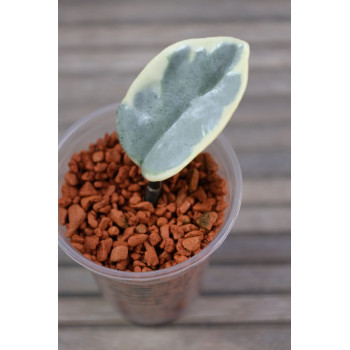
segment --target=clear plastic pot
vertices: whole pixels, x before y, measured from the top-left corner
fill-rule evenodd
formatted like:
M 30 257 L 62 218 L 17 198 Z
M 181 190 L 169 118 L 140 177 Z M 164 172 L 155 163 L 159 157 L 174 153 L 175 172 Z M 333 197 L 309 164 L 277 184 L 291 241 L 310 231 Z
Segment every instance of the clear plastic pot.
M 240 166 L 233 148 L 224 136 L 220 135 L 207 149 L 219 165 L 219 173 L 227 181 L 227 198 L 229 205 L 226 211 L 225 219 L 221 229 L 211 243 L 199 253 L 186 261 L 172 267 L 156 271 L 146 272 L 124 272 L 100 266 L 87 259 L 71 245 L 65 235 L 65 227 L 58 225 L 58 241 L 61 248 L 65 251 L 67 255 L 85 268 L 91 271 L 97 282 L 103 295 L 115 307 L 120 310 L 127 319 L 136 323 L 146 325 L 162 324 L 174 320 L 182 313 L 199 291 L 203 273 L 211 255 L 223 242 L 231 230 L 238 215 L 242 197 L 242 176 Z M 89 144 L 95 142 L 99 137 L 103 137 L 106 132 L 114 132 L 116 125 L 116 117 L 117 103 L 100 109 L 86 116 L 73 125 L 60 140 L 58 150 L 58 192 L 60 197 L 60 189 L 64 181 L 64 175 L 68 169 L 68 163 L 73 153 L 88 148 Z

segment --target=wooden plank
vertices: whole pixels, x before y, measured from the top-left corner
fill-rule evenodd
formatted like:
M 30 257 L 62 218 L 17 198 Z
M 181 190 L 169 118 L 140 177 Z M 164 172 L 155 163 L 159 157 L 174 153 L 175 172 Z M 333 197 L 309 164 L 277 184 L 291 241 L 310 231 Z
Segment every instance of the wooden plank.
M 262 296 L 237 296 L 201 297 L 197 298 L 182 317 L 176 321 L 176 325 L 198 325 L 204 322 L 207 324 L 227 324 L 261 322 L 290 322 L 290 297 L 287 295 Z M 114 311 L 104 299 L 91 297 L 71 298 L 59 298 L 59 309 L 58 318 L 59 326 L 88 326 L 97 325 L 101 326 L 122 325 L 128 324 L 120 312 Z
M 178 350 L 210 350 L 214 349 L 227 350 L 290 350 L 290 325 L 278 325 L 228 326 L 221 325 L 214 327 L 176 327 L 172 325 L 165 327 L 151 327 L 147 328 L 137 327 L 114 327 L 98 328 L 84 327 L 62 328 L 59 330 L 58 345 L 60 350 L 106 350 L 115 349 L 132 350 L 136 349 L 149 350 L 165 349 Z
M 216 264 L 283 264 L 290 263 L 291 251 L 291 240 L 289 235 L 263 234 L 242 234 L 240 235 L 230 234 L 220 248 L 214 253 L 211 259 L 211 263 Z
M 240 232 L 250 232 L 273 233 L 285 232 L 290 230 L 290 207 L 242 207 L 239 214 L 236 222 L 233 229 L 233 234 L 235 231 Z
M 256 265 L 252 266 L 248 265 L 236 266 L 211 266 L 205 275 L 202 289 L 204 294 L 227 293 L 227 292 L 234 293 L 288 293 L 290 290 L 290 265 L 269 265 L 263 266 Z
M 284 125 L 290 125 L 290 94 L 285 95 L 251 96 L 245 96 L 239 106 L 232 121 L 232 126 L 260 126 L 268 124 L 276 123 Z M 87 114 L 105 105 L 117 100 L 114 98 L 112 102 L 101 96 L 100 100 L 91 101 L 84 98 L 74 101 L 61 101 L 58 108 L 59 116 L 59 133 L 63 133 L 72 123 L 78 120 Z
M 135 74 L 143 69 L 144 66 L 158 53 L 159 49 L 144 47 L 140 48 L 136 47 L 132 49 L 116 50 L 88 50 L 73 52 L 60 51 L 59 58 L 59 76 L 75 74 L 74 75 L 113 74 L 117 76 L 120 74 Z M 251 54 L 249 62 L 251 68 L 290 68 L 290 48 L 286 47 L 267 48 L 263 47 L 257 47 L 253 46 L 251 49 Z
M 243 179 L 251 178 L 288 177 L 289 179 L 291 168 L 291 155 L 289 150 L 269 150 L 267 151 L 244 152 L 238 151 L 236 152 L 239 160 L 243 175 Z
M 290 236 L 287 234 L 282 235 L 270 234 L 249 234 L 230 234 L 220 248 L 212 254 L 211 261 L 212 264 L 282 264 L 290 263 L 290 255 L 291 247 Z M 79 266 L 71 259 L 59 248 L 58 251 L 58 261 L 60 266 Z
M 249 96 L 244 96 L 238 108 L 232 121 L 233 125 L 253 125 L 257 127 L 262 125 L 275 123 L 286 124 L 290 125 L 291 103 L 290 93 L 283 95 Z
M 103 106 L 117 101 L 121 101 L 129 87 L 136 77 L 138 73 L 126 75 L 117 75 L 111 72 L 110 74 L 89 75 L 75 76 L 74 74 L 66 76 L 59 76 L 59 92 L 58 97 L 59 105 L 67 103 L 78 102 L 82 104 L 86 101 L 104 101 Z M 245 95 L 248 97 L 255 96 L 286 95 L 290 94 L 290 69 L 282 69 L 275 69 L 251 70 L 247 89 Z
M 226 127 L 223 132 L 223 133 L 230 141 L 234 149 L 238 152 L 242 151 L 246 152 L 260 150 L 258 151 L 277 150 L 290 150 L 291 136 L 291 130 L 289 125 L 267 125 L 262 127 L 246 126 L 238 126 L 234 125 L 234 119 Z
M 287 293 L 290 289 L 290 265 L 271 265 L 261 266 L 257 265 L 225 266 L 210 266 L 206 272 L 203 283 L 202 290 L 203 294 L 242 293 Z M 79 266 L 75 267 L 60 267 L 58 273 L 59 295 L 83 295 L 100 294 L 97 285 L 90 272 L 84 268 Z
M 266 179 L 244 179 L 242 206 L 251 205 L 259 205 L 263 204 L 267 205 L 286 204 L 290 204 L 291 196 L 291 183 L 290 179 L 286 178 L 268 178 Z
M 226 35 L 240 38 L 249 42 L 252 46 L 256 44 L 263 45 L 279 44 L 282 43 L 289 47 L 290 43 L 290 20 L 273 22 L 257 20 L 253 22 L 249 21 L 245 22 L 234 21 L 230 22 L 209 22 L 205 21 L 198 23 L 187 22 L 181 23 L 163 23 L 151 22 L 146 25 L 138 22 L 132 23 L 124 23 L 116 22 L 105 25 L 103 23 L 97 26 L 92 26 L 88 24 L 76 26 L 59 26 L 58 30 L 59 34 L 58 40 L 59 50 L 72 49 L 89 49 L 94 48 L 99 50 L 105 48 L 120 50 L 127 47 L 148 47 L 163 48 L 175 42 L 190 38 Z
M 198 21 L 216 21 L 218 22 L 232 20 L 273 19 L 289 19 L 290 15 L 290 6 L 289 1 L 267 0 L 262 1 L 256 0 L 244 1 L 246 0 L 236 0 L 233 2 L 229 0 L 221 0 L 220 2 L 212 0 L 192 0 L 166 1 L 155 0 L 141 1 L 85 1 L 79 1 L 59 2 L 59 25 L 72 25 L 110 23 L 130 22 L 134 23 L 163 22 L 184 23 Z

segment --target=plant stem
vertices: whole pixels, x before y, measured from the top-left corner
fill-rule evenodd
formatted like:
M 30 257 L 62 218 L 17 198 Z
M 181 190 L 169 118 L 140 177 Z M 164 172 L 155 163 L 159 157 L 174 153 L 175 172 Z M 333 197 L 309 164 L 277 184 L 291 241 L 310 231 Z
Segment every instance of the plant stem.
M 155 206 L 158 199 L 161 193 L 162 187 L 162 182 L 160 181 L 156 181 L 158 182 L 149 182 L 146 188 L 146 193 L 145 200 L 150 202 Z

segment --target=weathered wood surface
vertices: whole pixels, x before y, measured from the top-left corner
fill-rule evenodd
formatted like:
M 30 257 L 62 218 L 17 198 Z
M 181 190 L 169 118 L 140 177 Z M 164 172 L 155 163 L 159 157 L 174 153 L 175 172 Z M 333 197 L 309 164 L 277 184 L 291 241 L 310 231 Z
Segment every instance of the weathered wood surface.
M 288 293 L 290 286 L 290 265 L 276 265 L 242 265 L 238 266 L 224 265 L 217 265 L 209 266 L 204 277 L 202 289 L 202 294 L 229 294 L 280 293 Z M 69 267 L 60 267 L 58 276 L 59 286 L 59 292 L 61 296 L 82 295 L 99 295 L 99 290 L 90 272 L 81 267 L 69 266 Z
M 230 323 L 235 324 L 265 322 L 288 322 L 290 315 L 290 297 L 287 295 L 272 295 L 244 296 L 241 295 L 237 296 L 202 296 L 197 299 L 182 318 L 175 322 L 175 324 L 194 324 L 199 325 L 205 322 L 208 324 L 221 324 Z M 60 299 L 59 314 L 59 318 L 60 326 L 115 325 L 125 325 L 130 323 L 124 319 L 120 313 L 113 310 L 100 298 L 90 297 L 81 298 L 71 297 Z
M 59 84 L 58 103 L 59 113 L 58 132 L 60 138 L 70 125 L 86 114 L 101 107 L 121 100 L 130 84 L 146 63 L 164 47 L 176 41 L 188 38 L 221 35 L 235 36 L 247 40 L 251 44 L 250 75 L 247 91 L 235 115 L 223 132 L 236 150 L 242 168 L 244 183 L 242 207 L 234 228 L 224 243 L 213 255 L 202 285 L 201 294 L 186 313 L 171 326 L 143 328 L 129 324 L 103 300 L 91 274 L 71 260 L 59 248 L 59 349 L 100 349 L 190 349 L 237 349 L 282 350 L 290 348 L 290 127 L 290 2 L 286 0 L 186 0 L 171 1 L 159 0 L 100 0 L 59 0 Z
M 145 328 L 112 326 L 100 327 L 64 327 L 59 330 L 59 346 L 60 350 L 106 350 L 115 349 L 128 350 L 141 349 L 146 350 L 163 349 L 180 350 L 184 349 L 189 350 L 211 350 L 215 349 L 226 350 L 286 350 L 290 349 L 290 326 L 282 323 L 274 324 L 270 325 L 266 322 L 261 324 L 246 325 L 246 324 L 235 326 L 231 324 L 210 326 L 203 322 L 201 326 L 192 325 Z
M 150 24 L 167 22 L 184 23 L 188 24 L 199 21 L 214 22 L 220 26 L 222 21 L 228 21 L 231 23 L 235 21 L 250 20 L 289 20 L 290 16 L 290 3 L 286 0 L 266 0 L 262 1 L 258 0 L 235 0 L 233 5 L 232 0 L 222 0 L 218 1 L 206 0 L 186 0 L 171 1 L 157 0 L 138 1 L 120 0 L 118 2 L 111 0 L 101 0 L 97 2 L 94 0 L 59 0 L 59 23 L 66 26 L 70 25 L 93 24 L 97 25 L 103 23 L 121 23 L 119 22 Z

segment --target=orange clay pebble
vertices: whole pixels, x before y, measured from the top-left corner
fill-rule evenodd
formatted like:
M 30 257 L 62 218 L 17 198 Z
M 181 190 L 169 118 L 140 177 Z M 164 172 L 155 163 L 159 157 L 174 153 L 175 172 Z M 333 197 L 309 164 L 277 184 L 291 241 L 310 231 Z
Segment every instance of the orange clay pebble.
M 129 200 L 130 205 L 134 205 L 140 202 L 141 200 L 141 198 L 139 194 L 135 193 L 134 193 Z
M 142 210 L 147 211 L 151 213 L 155 212 L 154 211 L 154 209 L 153 204 L 147 201 L 143 201 L 133 205 L 130 206 L 138 210 Z
M 130 247 L 134 247 L 145 242 L 148 237 L 148 235 L 146 234 L 137 234 L 130 237 L 127 242 Z
M 98 226 L 101 230 L 106 230 L 109 226 L 110 221 L 112 221 L 107 217 L 103 217 Z
M 97 248 L 97 252 L 96 259 L 101 262 L 105 261 L 107 258 L 111 250 L 113 241 L 111 238 L 108 238 L 104 240 L 101 240 Z
M 121 228 L 125 228 L 129 225 L 127 223 L 124 215 L 123 212 L 116 209 L 112 209 L 110 212 L 109 217 Z
M 134 234 L 135 228 L 136 227 L 132 226 L 130 227 L 129 227 L 125 229 L 123 234 L 118 236 L 117 239 L 121 241 L 125 241 Z
M 89 252 L 95 250 L 99 242 L 99 238 L 96 236 L 86 236 L 84 242 L 84 247 L 87 252 Z
M 160 234 L 163 240 L 164 239 L 169 238 L 169 224 L 165 224 L 160 227 Z
M 81 197 L 85 197 L 89 196 L 98 195 L 98 193 L 96 189 L 94 187 L 91 182 L 85 182 L 81 188 L 79 192 L 79 194 Z
M 212 172 L 214 172 L 218 171 L 218 166 L 216 162 L 215 162 L 210 154 L 211 153 L 204 153 L 205 158 L 205 162 L 207 171 Z
M 141 234 L 145 234 L 148 230 L 145 224 L 140 224 L 136 226 L 135 229 L 136 232 Z
M 155 214 L 160 217 L 164 215 L 167 210 L 167 207 L 165 206 L 160 207 L 155 209 Z
M 97 218 L 96 220 L 97 215 L 95 211 L 90 211 L 89 213 L 88 211 L 87 218 L 88 224 L 93 228 L 97 228 L 98 224 Z
M 190 208 L 193 205 L 194 201 L 193 197 L 186 197 L 183 203 L 180 205 L 179 210 L 181 214 L 185 214 Z
M 189 223 L 191 224 L 182 225 L 181 227 L 185 233 L 188 232 L 195 230 L 199 229 L 198 228 L 196 225 Z
M 164 217 L 160 217 L 157 221 L 157 226 L 162 227 L 162 226 L 167 224 L 168 222 L 168 220 Z
M 65 175 L 65 179 L 68 184 L 72 186 L 74 186 L 78 184 L 78 179 L 76 175 L 76 174 L 69 172 L 68 171 Z
M 119 262 L 123 260 L 127 259 L 128 255 L 128 248 L 123 245 L 121 245 L 112 249 L 110 257 L 110 261 L 113 262 Z
M 170 227 L 170 231 L 172 234 L 174 239 L 177 240 L 183 237 L 184 235 L 184 230 L 179 226 L 175 225 L 171 225 Z
M 68 209 L 68 221 L 69 221 L 67 229 L 66 234 L 67 237 L 71 237 L 77 230 L 81 224 L 85 221 L 86 216 L 86 212 L 84 211 L 82 207 L 77 204 L 72 204 Z
M 203 202 L 207 199 L 207 195 L 204 190 L 202 186 L 199 186 L 196 191 L 191 194 L 191 195 L 197 199 L 201 202 Z
M 156 252 L 153 246 L 151 245 L 146 241 L 144 243 L 145 249 L 146 247 L 145 258 L 146 264 L 149 266 L 155 266 L 159 264 L 159 260 Z
M 166 210 L 172 213 L 174 213 L 176 210 L 176 205 L 175 203 L 171 203 L 166 206 Z
M 63 197 L 59 199 L 58 204 L 61 208 L 65 208 L 69 206 L 72 202 L 72 199 L 68 197 Z
M 59 224 L 61 225 L 65 225 L 66 223 L 68 213 L 67 209 L 66 209 L 62 207 L 60 207 L 59 210 Z
M 182 186 L 177 194 L 176 198 L 175 203 L 177 207 L 180 207 L 183 202 L 187 196 L 187 191 L 188 187 L 189 186 L 186 185 Z
M 177 225 L 183 225 L 190 224 L 190 219 L 188 215 L 180 215 L 177 219 Z
M 130 168 L 129 166 L 123 166 L 121 167 L 120 167 L 116 177 L 115 176 L 115 181 L 116 183 L 120 183 L 126 180 L 128 176 Z
M 140 223 L 147 224 L 148 224 L 149 221 L 151 216 L 150 213 L 150 212 L 139 210 L 141 211 L 138 211 L 136 215 L 140 222 Z
M 218 233 L 223 222 L 228 204 L 225 199 L 226 189 L 225 180 L 217 173 L 218 165 L 209 153 L 201 153 L 186 167 L 174 176 L 163 181 L 162 194 L 155 205 L 145 200 L 146 188 L 148 181 L 142 177 L 140 168 L 134 164 L 121 147 L 115 131 L 90 144 L 89 149 L 73 154 L 68 163 L 68 170 L 64 177 L 65 181 L 61 188 L 62 197 L 58 200 L 59 210 L 59 224 L 66 226 L 66 234 L 72 245 L 88 259 L 101 266 L 128 272 L 144 272 L 171 267 L 187 260 L 209 244 Z
M 81 204 L 82 208 L 86 211 L 88 211 L 89 207 L 93 204 L 101 201 L 102 200 L 102 196 L 98 195 L 92 195 L 94 196 L 83 197 L 81 200 Z
M 210 183 L 209 187 L 210 191 L 219 196 L 225 195 L 226 193 L 226 185 L 224 180 L 222 178 L 221 180 Z
M 72 199 L 78 195 L 78 189 L 74 186 L 67 185 L 69 184 L 65 182 L 62 186 L 61 191 L 63 199 L 64 198 L 68 197 L 68 198 Z
M 200 237 L 196 236 L 193 237 L 185 238 L 182 242 L 183 247 L 191 252 L 193 252 L 200 248 Z
M 218 217 L 218 214 L 215 212 L 204 212 L 197 220 L 197 224 L 201 227 L 207 230 L 211 230 L 211 229 L 213 225 L 216 221 Z
M 84 238 L 76 234 L 74 234 L 71 238 L 71 242 L 84 243 Z
M 170 253 L 174 251 L 175 247 L 175 245 L 173 239 L 169 238 L 166 238 L 165 241 L 164 251 Z
M 199 173 L 197 169 L 195 168 L 193 168 L 191 174 L 191 176 L 188 187 L 189 192 L 191 193 L 195 191 L 197 191 L 196 190 L 198 186 L 199 177 Z
M 149 237 L 149 240 L 152 246 L 154 246 L 158 244 L 161 240 L 161 239 L 160 235 L 156 232 L 152 232 Z
M 119 230 L 117 226 L 111 226 L 108 230 L 109 237 L 110 236 L 117 236 L 119 234 Z
M 187 233 L 186 233 L 184 237 L 186 238 L 199 236 L 200 237 L 200 241 L 203 240 L 204 234 L 201 230 L 193 230 L 195 231 L 191 231 Z
M 72 241 L 71 242 L 72 246 L 76 248 L 76 249 L 82 253 L 84 253 L 84 248 L 83 244 Z
M 208 199 L 201 203 L 197 203 L 193 206 L 193 210 L 198 211 L 206 212 L 207 211 L 211 211 L 214 204 L 215 204 L 216 200 L 213 198 L 208 198 Z
M 92 158 L 93 162 L 97 163 L 103 161 L 104 159 L 104 153 L 105 152 L 100 151 L 96 152 L 92 154 Z
M 119 151 L 117 149 L 113 148 L 114 149 L 107 150 L 106 154 L 105 155 L 105 159 L 107 163 L 113 163 L 111 162 L 119 163 L 121 160 L 121 155 Z

